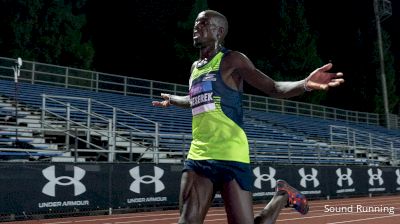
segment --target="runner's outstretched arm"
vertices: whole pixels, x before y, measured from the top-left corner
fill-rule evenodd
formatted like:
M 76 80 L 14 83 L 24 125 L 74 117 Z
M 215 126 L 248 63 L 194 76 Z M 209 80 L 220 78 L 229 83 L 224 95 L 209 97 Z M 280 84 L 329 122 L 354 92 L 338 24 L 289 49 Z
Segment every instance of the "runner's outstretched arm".
M 152 101 L 153 106 L 163 107 L 167 107 L 173 105 L 184 108 L 190 108 L 190 104 L 189 95 L 185 96 L 179 96 L 175 95 L 167 94 L 162 93 L 161 96 L 164 100 L 162 101 Z

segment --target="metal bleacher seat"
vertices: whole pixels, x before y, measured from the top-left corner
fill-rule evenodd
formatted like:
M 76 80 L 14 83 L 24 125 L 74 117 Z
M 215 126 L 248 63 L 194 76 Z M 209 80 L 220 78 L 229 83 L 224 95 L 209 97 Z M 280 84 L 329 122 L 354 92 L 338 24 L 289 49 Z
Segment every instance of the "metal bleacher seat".
M 352 155 L 329 147 L 329 124 L 343 124 L 341 122 L 301 116 L 245 110 L 244 128 L 249 138 L 253 161 L 259 161 L 293 163 L 358 163 L 352 159 Z M 156 122 L 160 123 L 160 149 L 173 152 L 187 151 L 189 147 L 191 138 L 191 114 L 190 110 L 175 107 L 163 108 L 156 108 L 151 105 L 151 99 L 144 97 L 94 91 L 28 83 L 19 83 L 19 102 L 34 108 L 42 108 L 42 94 L 89 98 L 105 103 L 114 107 L 122 109 Z M 123 122 L 146 132 L 153 132 L 155 128 L 138 119 L 124 114 L 118 114 L 118 119 Z M 0 91 L 2 95 L 13 98 L 15 91 L 10 81 L 0 80 Z M 110 117 L 113 111 L 101 106 L 93 106 L 92 111 Z M 84 101 L 70 99 L 70 103 L 79 108 L 86 109 L 87 106 Z M 83 114 L 71 112 L 71 117 L 78 120 L 85 120 Z M 366 162 L 359 159 L 360 163 Z

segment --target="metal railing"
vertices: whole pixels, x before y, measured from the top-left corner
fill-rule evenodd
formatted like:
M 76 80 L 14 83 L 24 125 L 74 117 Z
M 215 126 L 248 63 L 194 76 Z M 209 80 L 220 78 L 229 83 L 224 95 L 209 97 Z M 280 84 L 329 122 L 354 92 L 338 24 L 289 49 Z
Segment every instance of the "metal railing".
M 87 144 L 87 148 L 95 148 L 87 150 L 79 150 L 82 152 L 104 152 L 108 153 L 108 162 L 115 161 L 116 147 L 123 144 L 128 149 L 123 152 L 119 151 L 119 153 L 125 153 L 132 152 L 132 147 L 147 149 L 151 148 L 154 152 L 154 162 L 158 163 L 158 156 L 157 151 L 159 147 L 159 123 L 150 120 L 104 103 L 90 98 L 50 95 L 42 94 L 42 108 L 41 124 L 43 128 L 50 127 L 61 124 L 60 129 L 65 130 L 66 135 L 66 147 L 69 147 L 69 136 Z M 131 116 L 127 119 L 135 119 L 144 121 L 154 126 L 154 132 L 143 131 L 138 128 L 133 127 L 119 120 L 117 116 L 121 114 Z M 94 134 L 108 140 L 107 147 L 102 147 L 91 142 L 91 138 Z M 150 147 L 137 141 L 137 135 L 150 137 L 146 140 L 151 143 Z M 104 114 L 100 114 L 92 110 L 96 104 L 100 105 Z M 78 136 L 77 132 L 84 132 L 86 137 L 85 139 Z M 49 115 L 55 118 L 56 119 L 49 119 Z
M 157 123 L 129 112 L 90 98 L 43 95 L 42 109 L 43 115 L 41 120 L 42 128 L 51 127 L 44 118 L 48 114 L 65 122 L 65 127 L 62 129 L 66 135 L 66 147 L 70 146 L 69 137 L 84 142 L 93 149 L 79 149 L 76 143 L 74 147 L 77 153 L 90 151 L 109 153 L 109 159 L 113 160 L 116 153 L 128 154 L 138 153 L 133 151 L 137 142 L 133 142 L 132 139 L 150 139 L 151 146 L 139 146 L 147 149 L 135 160 L 139 161 L 147 155 L 152 155 L 154 162 L 158 162 L 160 158 L 184 158 L 189 146 L 190 135 L 159 134 L 159 123 Z M 77 88 L 100 92 L 108 92 L 126 95 L 133 95 L 151 97 L 158 97 L 163 92 L 186 96 L 188 87 L 183 85 L 123 76 L 35 62 L 29 61 L 24 61 L 19 80 L 33 84 L 46 84 L 69 88 Z M 377 114 L 352 111 L 298 102 L 253 95 L 244 94 L 244 109 L 279 113 L 301 115 L 326 119 L 338 120 L 356 123 L 379 125 L 381 117 Z M 259 162 L 266 158 L 286 158 L 290 163 L 298 159 L 308 159 L 309 157 L 295 154 L 300 150 L 305 154 L 311 154 L 321 163 L 328 158 L 337 158 L 333 155 L 326 155 L 321 144 L 311 144 L 285 143 L 273 141 L 266 141 L 250 140 L 252 156 Z M 331 142 L 333 151 L 342 151 L 345 159 L 352 162 L 360 160 L 354 152 L 362 150 L 366 147 L 371 155 L 380 149 L 374 145 L 361 144 L 353 139 L 352 144 L 338 144 Z M 139 119 L 154 126 L 154 130 L 150 131 L 141 129 L 117 120 L 119 113 Z M 12 66 L 16 63 L 14 59 L 0 57 L 0 79 L 12 79 Z M 106 148 L 92 145 L 90 136 L 95 134 L 103 136 L 109 140 Z M 110 110 L 110 117 L 92 112 L 95 103 Z M 85 102 L 86 106 L 82 109 L 60 99 L 76 100 Z M 61 105 L 65 115 L 55 112 L 59 109 L 50 110 L 49 101 Z M 72 120 L 72 114 L 78 112 L 86 116 L 84 123 Z M 128 142 L 127 150 L 119 150 L 117 153 L 115 148 L 117 140 L 121 142 Z M 397 161 L 398 150 L 390 146 L 392 160 Z M 400 127 L 398 116 L 390 115 L 395 128 Z M 168 145 L 166 139 L 175 141 L 177 147 Z M 78 132 L 85 132 L 87 137 L 83 138 L 78 136 Z M 368 158 L 370 163 L 379 162 L 380 159 Z M 267 148 L 275 148 L 275 152 L 268 151 Z M 280 147 L 287 148 L 287 151 L 279 150 Z M 351 139 L 348 134 L 347 141 Z M 352 156 L 347 152 L 352 151 Z
M 159 97 L 162 92 L 180 95 L 187 95 L 188 91 L 188 86 L 184 85 L 124 76 L 80 69 L 60 66 L 29 61 L 24 61 L 21 71 L 19 80 L 35 84 L 48 84 L 68 88 L 77 88 L 100 92 L 105 92 L 116 93 L 126 95 L 132 95 L 150 97 L 150 98 Z M 287 100 L 269 98 L 269 97 L 244 94 L 244 108 L 250 110 L 257 110 L 287 114 L 292 114 L 357 123 L 364 123 L 374 125 L 379 125 L 381 119 L 379 114 L 353 111 Z M 0 79 L 13 79 L 11 66 L 15 64 L 15 59 L 0 57 Z M 391 115 L 393 122 L 396 122 L 390 126 L 396 129 L 400 127 L 399 120 L 397 115 Z
M 251 162 L 262 163 L 264 162 L 282 164 L 336 164 L 359 165 L 387 165 L 388 161 L 384 161 L 378 158 L 370 157 L 362 157 L 353 152 L 366 148 L 356 145 L 345 145 L 338 144 L 332 145 L 321 143 L 296 143 L 250 139 L 249 141 Z M 140 162 L 145 161 L 157 163 L 183 163 L 189 149 L 192 136 L 187 134 L 168 134 L 160 133 L 157 135 L 160 140 L 160 144 L 157 150 L 141 151 L 142 155 L 134 159 L 131 156 L 138 153 L 133 145 L 129 145 L 127 150 L 115 150 L 94 145 L 90 149 L 86 148 L 80 148 L 77 142 L 80 141 L 84 143 L 88 143 L 85 138 L 81 138 L 78 133 L 87 131 L 86 125 L 72 127 L 70 132 L 63 128 L 37 128 L 1 126 L 0 128 L 4 130 L 6 129 L 11 130 L 18 128 L 20 132 L 25 131 L 57 132 L 62 135 L 66 135 L 77 140 L 69 147 L 62 147 L 57 150 L 23 149 L 3 149 L 7 151 L 41 152 L 45 151 L 55 153 L 59 152 L 63 153 L 72 152 L 76 162 L 82 153 L 93 153 L 97 154 L 106 153 L 125 154 L 129 160 L 122 160 L 125 161 Z M 153 137 L 154 134 L 143 132 L 129 132 L 132 140 L 134 136 Z M 92 130 L 93 135 L 97 133 L 104 134 L 104 129 Z M 123 131 L 116 131 L 117 135 L 124 135 L 128 133 Z M 50 119 L 46 119 L 48 123 L 51 123 Z M 393 163 L 398 161 L 389 161 Z M 122 161 L 117 159 L 116 161 Z
M 382 161 L 385 157 L 393 165 L 398 165 L 398 155 L 400 152 L 400 142 L 396 140 L 393 140 L 385 136 L 372 133 L 348 127 L 344 126 L 330 125 L 330 145 L 335 146 L 342 146 L 351 147 L 355 149 L 364 150 L 366 155 L 368 155 L 381 158 Z

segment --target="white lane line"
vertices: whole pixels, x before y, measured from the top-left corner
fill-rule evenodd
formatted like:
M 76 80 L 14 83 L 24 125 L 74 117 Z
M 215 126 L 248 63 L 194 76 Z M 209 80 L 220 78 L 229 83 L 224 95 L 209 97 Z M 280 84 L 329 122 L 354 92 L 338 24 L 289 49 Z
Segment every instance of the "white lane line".
M 114 222 L 114 224 L 121 224 L 136 223 L 142 223 L 149 222 L 160 221 L 171 220 L 173 219 L 178 220 L 178 217 L 173 217 L 175 218 L 167 218 L 155 219 L 139 220 L 119 222 Z
M 360 219 L 355 219 L 344 221 L 336 222 L 326 223 L 329 224 L 335 224 L 348 223 L 352 223 L 361 221 L 372 220 L 379 219 L 390 218 L 400 216 L 400 214 L 396 214 L 398 215 L 393 215 L 383 216 L 375 217 Z
M 289 221 L 296 220 L 310 219 L 315 218 L 327 217 L 334 216 L 342 215 L 344 214 L 340 214 L 336 213 L 336 214 L 321 215 L 313 216 L 303 216 L 298 218 L 282 219 L 277 220 L 277 222 Z
M 348 199 L 348 203 L 339 202 L 335 202 L 335 200 L 344 200 L 342 199 L 336 199 L 320 201 L 316 202 L 310 201 L 313 208 L 321 206 L 323 209 L 323 206 L 329 203 L 330 206 L 334 206 L 336 204 L 341 206 L 355 204 L 358 202 L 362 202 L 362 204 L 377 203 L 390 203 L 391 200 L 398 201 L 398 199 L 389 196 L 386 200 L 385 197 L 367 198 L 354 200 L 352 199 Z M 149 214 L 139 215 L 132 214 L 128 215 L 119 215 L 112 217 L 100 218 L 90 219 L 71 221 L 48 222 L 45 224 L 58 224 L 75 223 L 88 222 L 103 221 L 120 219 L 135 218 L 142 218 L 159 217 L 161 214 L 153 214 Z M 210 211 L 208 216 L 226 215 L 223 207 L 213 207 Z M 171 213 L 169 214 L 162 214 L 162 216 L 175 216 L 174 219 L 179 217 L 179 213 Z M 290 214 L 297 214 L 297 212 L 293 211 L 291 212 L 283 212 L 279 215 Z M 309 212 L 314 212 L 325 211 L 323 210 L 317 210 L 313 209 Z M 150 221 L 158 221 L 164 219 L 153 219 Z M 163 218 L 166 220 L 173 219 L 172 218 Z M 222 213 L 217 213 L 220 209 Z M 260 207 L 261 210 L 264 206 Z M 392 203 L 395 204 L 400 204 L 398 203 Z M 312 217 L 317 217 L 315 216 L 309 216 Z M 120 224 L 125 223 L 124 221 Z
M 47 224 L 59 224 L 72 223 L 72 221 L 59 221 L 61 222 L 56 222 L 44 223 Z
M 111 220 L 124 219 L 141 218 L 158 217 L 162 215 L 163 216 L 174 216 L 174 218 L 179 216 L 179 213 L 163 214 L 151 214 L 139 215 L 135 215 L 135 213 L 133 213 L 129 215 L 123 215 L 125 216 L 120 215 L 112 217 L 111 216 L 102 218 L 94 217 L 92 218 L 86 217 L 86 219 L 81 219 L 72 221 L 60 222 L 47 222 L 44 224 L 54 224 L 73 223 L 89 222 L 104 221 Z

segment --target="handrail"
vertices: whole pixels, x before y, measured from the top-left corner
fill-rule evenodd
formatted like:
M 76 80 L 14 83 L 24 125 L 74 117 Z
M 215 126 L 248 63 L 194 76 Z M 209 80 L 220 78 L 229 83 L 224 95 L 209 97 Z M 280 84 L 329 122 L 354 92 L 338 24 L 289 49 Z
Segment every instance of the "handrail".
M 61 131 L 69 136 L 76 138 L 94 147 L 104 150 L 106 148 L 103 148 L 92 143 L 77 136 L 73 135 L 69 133 L 72 130 L 69 129 Z M 44 110 L 48 113 L 49 113 L 54 116 L 59 118 L 64 119 L 67 121 L 67 119 L 62 116 L 47 110 Z M 84 128 L 80 130 L 87 130 L 85 126 L 79 123 L 69 119 L 68 122 L 70 122 L 78 126 L 80 126 Z M 92 129 L 91 130 L 91 131 L 97 133 L 101 135 L 105 136 L 107 135 L 105 135 L 99 131 Z M 43 125 L 48 127 L 52 127 L 52 125 L 50 124 L 43 123 Z M 59 130 L 61 129 L 56 129 Z
M 158 123 L 154 121 L 153 121 L 136 114 L 134 114 L 125 110 L 121 109 L 117 107 L 112 106 L 103 102 L 93 99 L 92 98 L 92 102 L 95 102 L 101 105 L 112 108 L 114 109 L 114 108 L 118 111 L 120 111 L 129 115 L 133 116 L 137 118 L 139 118 L 154 124 L 154 125 Z
M 69 88 L 73 87 L 95 91 L 119 93 L 125 95 L 132 95 L 154 97 L 159 97 L 159 92 L 165 92 L 175 94 L 187 94 L 187 86 L 183 85 L 156 81 L 97 72 L 67 67 L 53 65 L 29 61 L 24 60 L 24 64 L 21 70 L 21 75 L 20 80 L 24 82 L 29 82 L 32 84 L 41 83 L 57 85 Z M 380 118 L 379 114 L 352 111 L 286 100 L 277 99 L 254 95 L 244 94 L 244 108 L 250 110 L 260 110 L 270 112 L 276 112 L 284 114 L 292 114 L 346 121 L 350 123 L 362 123 L 378 125 Z M 13 79 L 10 65 L 14 65 L 15 59 L 6 58 L 0 57 L 0 79 Z M 116 116 L 113 116 L 109 132 L 111 137 L 115 139 L 117 131 L 115 127 L 118 124 L 129 129 L 135 128 L 128 125 L 121 124 L 116 120 Z M 159 124 L 155 122 L 155 132 L 148 135 L 155 137 L 154 146 L 155 150 L 159 150 L 158 138 L 162 135 L 158 132 Z M 398 122 L 400 122 L 397 115 L 393 115 Z M 396 127 L 400 127 L 400 123 L 398 123 Z M 129 111 L 120 110 L 124 113 Z M 117 111 L 117 107 L 112 109 Z M 88 119 L 88 124 L 90 124 L 90 119 Z M 98 115 L 92 112 L 94 115 Z
M 75 100 L 80 100 L 88 102 L 90 100 L 91 103 L 97 103 L 101 105 L 109 108 L 114 109 L 117 111 L 119 111 L 131 116 L 144 120 L 155 125 L 159 123 L 143 117 L 139 115 L 131 113 L 131 112 L 113 106 L 97 100 L 95 99 L 90 98 L 78 97 L 65 96 L 57 95 L 52 95 L 46 94 L 47 99 L 54 98 L 70 99 Z M 137 129 L 129 125 L 124 124 L 124 126 L 134 129 Z M 123 124 L 122 122 L 118 122 L 118 123 Z M 91 113 L 96 114 L 98 114 L 94 112 Z M 138 129 L 136 130 L 140 131 L 142 130 Z M 101 115 L 99 115 L 99 116 L 103 116 Z M 62 101 L 57 101 L 60 102 Z
M 77 139 L 81 141 L 94 147 L 99 149 L 104 150 L 107 152 L 111 151 L 110 150 L 97 145 L 87 141 L 88 140 L 83 139 L 78 136 L 74 135 L 68 132 L 72 131 L 70 130 L 62 130 L 61 132 L 62 132 L 70 137 L 76 138 Z M 43 124 L 49 127 L 51 127 L 51 124 Z M 56 129 L 58 130 L 60 131 L 60 129 Z M 69 151 L 71 150 L 67 150 L 65 151 Z M 84 128 L 83 130 L 85 130 Z
M 54 65 L 25 60 L 21 70 L 21 76 L 19 80 L 29 82 L 32 84 L 38 83 L 51 84 L 61 86 L 68 88 L 74 87 L 99 92 L 97 91 L 117 93 L 125 95 L 129 95 L 146 96 L 151 98 L 155 97 L 159 97 L 159 93 L 164 92 L 171 93 L 177 95 L 186 95 L 188 87 L 184 85 L 124 76 L 81 69 Z M 250 110 L 260 110 L 270 112 L 275 112 L 285 114 L 292 114 L 315 117 L 319 117 L 323 119 L 327 119 L 340 120 L 348 122 L 363 123 L 375 125 L 380 125 L 380 115 L 375 113 L 370 113 L 346 110 L 335 108 L 316 105 L 293 101 L 272 98 L 247 94 L 244 94 L 244 108 Z M 13 65 L 16 59 L 0 57 L 0 79 L 13 79 L 11 66 L 2 66 L 8 64 Z M 396 129 L 400 128 L 400 120 L 397 115 L 391 115 L 397 119 L 397 124 L 392 124 L 392 128 Z M 55 79 L 48 79 L 50 75 Z
M 374 139 L 385 142 L 390 144 L 391 143 L 394 141 L 386 136 L 380 135 L 362 130 L 361 130 L 354 128 L 345 126 L 333 125 L 329 125 L 330 127 L 331 143 L 332 145 L 332 135 L 334 135 L 333 129 L 345 129 L 349 134 L 349 132 L 354 133 L 360 135 L 362 135 L 368 139 L 366 140 L 373 139 Z M 349 137 L 348 135 L 347 137 Z
M 394 143 L 391 139 L 386 136 L 380 135 L 357 129 L 349 127 L 343 126 L 334 125 L 330 125 L 330 145 L 335 146 L 350 146 L 356 148 L 354 149 L 363 148 L 368 149 L 368 152 L 372 154 L 376 153 L 382 156 L 389 156 L 392 164 L 396 165 L 398 164 L 397 157 L 398 152 L 400 152 L 400 148 L 395 147 Z M 341 134 L 339 130 L 343 130 Z
M 330 156 L 321 156 L 318 158 L 305 155 L 290 155 L 293 153 L 296 146 L 301 146 L 306 150 L 317 153 L 321 151 L 321 146 L 326 151 L 331 151 L 336 148 L 338 150 L 343 148 L 351 150 L 366 148 L 364 147 L 333 145 L 322 143 L 295 143 L 272 141 L 249 139 L 249 143 L 251 147 L 250 155 L 255 162 L 262 161 L 263 158 L 268 158 L 293 159 L 315 159 L 315 163 L 323 164 L 324 161 L 329 161 L 329 159 L 339 159 L 336 157 Z M 179 146 L 180 151 L 167 148 L 160 147 L 158 151 L 146 151 L 145 153 L 159 156 L 165 154 L 179 156 L 182 163 L 188 150 L 189 149 L 182 146 Z M 180 139 L 181 144 L 184 144 L 188 147 L 190 144 L 191 134 L 159 134 L 160 138 L 165 139 Z M 280 145 L 286 150 L 280 152 L 283 154 L 273 154 L 260 151 L 265 146 Z M 84 149 L 76 148 L 76 153 L 83 152 L 89 152 L 108 153 L 109 149 L 98 147 L 94 149 Z M 360 158 L 342 157 L 340 159 L 348 163 L 352 164 Z M 380 162 L 377 159 L 365 158 L 365 161 L 369 164 L 376 164 Z M 39 128 L 17 127 L 21 130 L 42 130 Z M 16 127 L 12 126 L 4 126 L 0 125 L 0 128 L 13 130 Z M 133 135 L 145 135 L 152 136 L 152 133 L 143 133 L 137 132 Z M 132 152 L 126 151 L 118 151 L 118 153 L 128 154 Z M 85 142 L 86 140 L 77 136 L 81 142 Z M 44 150 L 36 150 L 32 149 L 31 152 L 39 152 Z M 48 131 L 54 131 L 54 129 L 45 128 Z M 63 132 L 67 130 L 56 129 L 60 132 Z M 72 137 L 76 136 L 71 133 L 67 133 Z M 78 131 L 84 130 L 86 129 L 78 129 Z M 189 141 L 181 141 L 185 139 Z M 64 153 L 68 151 L 60 151 Z
M 98 115 L 90 114 L 86 111 L 70 105 L 70 103 L 66 103 L 50 98 L 46 94 L 42 94 L 42 117 L 41 122 L 42 120 L 42 125 L 45 125 L 44 118 L 46 112 L 54 116 L 64 120 L 67 122 L 67 129 L 64 133 L 71 137 L 70 130 L 70 123 L 78 126 L 84 128 L 86 132 L 87 132 L 89 136 L 91 131 L 109 138 L 108 152 L 109 154 L 109 160 L 111 163 L 114 159 L 115 145 L 115 138 L 114 138 L 115 133 L 108 133 L 108 135 L 104 135 L 104 134 L 98 131 L 92 129 L 88 127 L 70 119 L 71 108 L 89 116 L 93 116 L 99 119 L 105 121 L 108 125 L 110 129 L 112 124 L 111 119 Z M 49 110 L 46 105 L 47 100 L 58 103 L 66 107 L 67 117 L 62 116 Z M 89 145 L 95 147 L 103 149 L 103 148 L 93 144 L 89 141 L 91 140 L 87 138 L 84 142 Z M 73 137 L 80 140 L 83 140 L 77 136 Z M 70 143 L 65 143 L 68 144 Z
M 109 157 L 114 158 L 115 154 L 115 148 L 118 140 L 131 142 L 133 140 L 121 135 L 117 133 L 117 124 L 131 132 L 133 131 L 138 132 L 145 132 L 141 130 L 124 123 L 117 120 L 117 111 L 120 111 L 131 116 L 143 119 L 141 117 L 121 109 L 112 106 L 102 102 L 89 98 L 42 94 L 42 122 L 44 125 L 44 114 L 47 113 L 67 121 L 67 129 L 69 129 L 71 123 L 85 129 L 87 136 L 85 142 L 90 145 L 91 132 L 96 132 L 102 136 L 106 136 L 109 140 L 109 148 L 112 148 L 108 158 L 112 161 Z M 93 130 L 92 125 L 91 118 L 96 118 L 107 123 L 108 129 L 103 131 L 109 134 L 105 135 L 97 131 Z M 112 118 L 97 113 L 91 110 L 94 103 L 100 104 L 103 107 L 107 107 L 112 109 Z M 87 117 L 87 121 L 86 125 L 71 120 L 70 112 L 79 112 L 85 114 Z M 158 138 L 159 128 L 159 124 L 148 119 L 144 118 L 143 120 L 151 123 L 155 125 L 155 133 L 153 134 L 154 142 L 153 150 L 158 150 L 159 142 Z M 80 100 L 87 103 L 87 110 L 84 110 L 77 107 L 71 105 L 71 102 L 64 102 L 56 99 L 76 100 Z M 49 110 L 64 111 L 56 107 L 51 107 L 51 109 L 46 105 L 48 101 L 56 103 L 66 108 L 66 117 Z M 142 145 L 143 148 L 150 148 L 140 143 L 134 143 L 137 145 Z M 158 157 L 156 157 L 154 161 L 158 161 Z
M 49 100 L 54 101 L 52 102 L 56 102 L 64 106 L 68 106 L 72 107 L 75 111 L 78 111 L 83 113 L 88 114 L 88 112 L 84 110 L 80 109 L 77 107 L 72 106 L 68 103 L 66 103 L 53 99 L 47 95 L 46 94 L 42 94 L 42 96 Z M 97 113 L 92 113 L 92 115 L 93 115 L 97 118 L 102 119 L 108 122 L 108 118 L 102 115 L 96 114 Z M 48 108 L 47 106 L 46 108 Z

